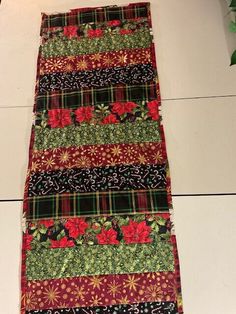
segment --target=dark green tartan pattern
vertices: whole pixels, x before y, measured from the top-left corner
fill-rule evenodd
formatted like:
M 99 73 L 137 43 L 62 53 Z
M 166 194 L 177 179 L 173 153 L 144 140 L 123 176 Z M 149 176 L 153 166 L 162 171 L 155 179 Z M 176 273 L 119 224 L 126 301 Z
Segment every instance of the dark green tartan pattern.
M 48 196 L 38 196 L 25 198 L 24 203 L 24 211 L 27 219 L 32 220 L 46 218 L 51 218 L 84 216 L 88 216 L 111 215 L 147 213 L 168 212 L 168 208 L 167 193 L 165 189 L 155 189 L 151 190 L 147 190 L 115 191 L 88 193 L 57 194 Z
M 157 84 L 153 83 L 148 83 L 141 85 L 119 85 L 102 88 L 93 88 L 81 89 L 77 91 L 63 91 L 49 92 L 42 94 L 38 94 L 35 99 L 35 111 L 38 112 L 45 110 L 63 108 L 67 108 L 72 109 L 77 108 L 81 106 L 90 105 L 107 104 L 120 101 L 121 102 L 144 100 L 148 101 L 156 99 L 159 97 L 159 89 Z
M 86 8 L 78 10 L 71 10 L 70 12 L 66 13 L 53 14 L 49 15 L 45 14 L 42 15 L 42 23 L 41 28 L 60 27 L 71 25 L 78 25 L 86 23 L 92 23 L 103 22 L 113 20 L 120 20 L 140 18 L 149 17 L 149 3 L 137 3 L 135 4 L 131 4 L 127 6 L 110 6 L 99 8 Z

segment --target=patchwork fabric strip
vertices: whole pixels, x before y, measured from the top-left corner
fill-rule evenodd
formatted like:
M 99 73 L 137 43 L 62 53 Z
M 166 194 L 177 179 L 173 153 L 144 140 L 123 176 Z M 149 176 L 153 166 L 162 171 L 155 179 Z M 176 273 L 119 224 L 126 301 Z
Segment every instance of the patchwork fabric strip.
M 90 105 L 96 105 L 107 104 L 113 102 L 129 102 L 127 101 L 154 100 L 158 98 L 159 92 L 156 85 L 153 82 L 140 85 L 120 85 L 120 84 L 102 88 L 85 88 L 75 91 L 68 90 L 64 91 L 47 92 L 43 94 L 37 93 L 35 97 L 35 101 L 37 110 L 37 113 L 44 110 L 62 108 L 78 108 L 79 106 Z
M 108 52 L 93 54 L 89 54 L 81 56 L 70 57 L 57 57 L 46 59 L 41 58 L 40 63 L 40 75 L 50 74 L 51 73 L 81 71 L 85 71 L 102 68 L 121 67 L 127 64 L 145 64 L 151 62 L 151 48 L 141 48 L 139 49 L 126 49 L 113 52 Z
M 116 20 L 120 20 L 129 19 L 134 20 L 138 18 L 148 18 L 150 13 L 149 13 L 147 3 L 134 3 L 127 6 L 120 6 L 122 7 L 114 6 L 108 6 L 96 8 L 87 8 L 73 9 L 68 13 L 56 14 L 49 15 L 43 14 L 41 33 L 45 28 L 56 27 L 60 27 L 76 25 L 80 26 L 80 24 L 92 23 L 97 22 L 106 22 Z
M 183 314 L 178 253 L 173 222 L 170 178 L 161 111 L 161 102 L 152 31 L 150 4 L 144 2 L 120 6 L 116 5 L 101 7 L 73 9 L 66 13 L 50 14 L 43 13 L 40 33 L 41 39 L 38 56 L 33 119 L 23 206 L 23 222 L 21 284 L 21 314 L 61 314 L 72 313 L 109 314 L 130 313 Z
M 69 125 L 62 128 L 35 128 L 35 138 L 34 149 L 37 150 L 65 147 L 69 147 L 73 145 L 80 146 L 84 145 L 107 144 L 132 143 L 153 142 L 160 142 L 160 131 L 157 127 L 157 122 L 153 121 L 145 121 L 143 122 L 126 123 L 118 124 L 114 123 L 101 125 L 97 124 L 93 125 L 89 124 L 84 124 L 80 126 Z M 58 118 L 58 125 L 59 125 L 62 118 Z M 63 113 L 60 115 L 63 117 Z
M 139 102 L 115 102 L 106 105 L 102 104 L 94 106 L 84 106 L 80 107 L 75 110 L 69 109 L 64 109 L 44 110 L 43 112 L 35 114 L 35 124 L 39 127 L 44 126 L 48 126 L 55 127 L 62 123 L 66 125 L 70 125 L 71 124 L 79 126 L 85 122 L 92 125 L 97 124 L 113 124 L 129 122 L 153 120 L 160 120 L 159 112 L 152 109 L 157 107 L 157 101 L 154 100 L 146 103 L 145 101 Z M 62 115 L 63 121 L 59 119 Z
M 169 206 L 168 201 L 168 196 L 166 190 L 156 190 L 146 190 L 116 191 L 89 193 L 57 194 L 49 196 L 37 196 L 24 198 L 24 211 L 27 219 L 52 218 L 78 216 L 90 215 L 94 216 L 101 215 L 107 215 L 127 213 L 131 214 L 140 213 L 150 213 L 168 211 Z
M 48 58 L 62 56 L 70 56 L 88 54 L 109 51 L 113 51 L 123 49 L 141 48 L 145 48 L 149 47 L 152 39 L 149 29 L 143 28 L 134 32 L 128 33 L 124 35 L 122 34 L 111 34 L 109 33 L 102 36 L 97 36 L 96 32 L 93 33 L 95 38 L 86 37 L 82 38 L 78 41 L 76 37 L 70 38 L 71 36 L 60 37 L 58 36 L 48 40 L 41 48 L 41 53 L 44 58 Z
M 42 93 L 49 91 L 62 90 L 70 90 L 82 88 L 97 87 L 101 87 L 108 86 L 114 84 L 129 84 L 134 85 L 139 83 L 144 83 L 152 81 L 155 77 L 155 74 L 151 65 L 150 64 L 139 65 L 135 65 L 123 67 L 115 67 L 107 69 L 92 70 L 88 71 L 65 73 L 57 73 L 47 74 L 40 77 L 39 84 L 39 92 Z
M 160 302 L 164 300 L 176 299 L 175 284 L 175 277 L 173 272 L 159 272 L 155 273 L 131 274 L 115 275 L 93 276 L 84 276 L 62 279 L 51 279 L 46 281 L 34 280 L 28 282 L 28 294 L 33 297 L 26 306 L 28 310 L 32 309 L 34 307 L 33 303 L 39 303 L 38 309 L 45 309 L 52 307 L 52 300 L 50 300 L 50 294 L 54 293 L 56 296 L 53 301 L 56 305 L 60 306 L 62 297 L 64 305 L 69 308 L 77 307 L 79 303 L 83 307 L 90 307 L 102 305 L 115 305 L 117 306 L 131 303 L 132 304 L 138 302 L 153 302 L 153 300 Z
M 159 164 L 166 163 L 166 152 L 162 142 L 145 142 L 147 143 L 127 144 L 88 145 L 80 146 L 71 146 L 67 148 L 61 148 L 57 149 L 57 153 L 55 153 L 54 149 L 48 149 L 37 151 L 33 151 L 31 169 L 32 172 L 40 172 L 48 170 L 61 170 L 71 168 L 89 168 L 101 166 L 129 165 L 138 163 L 139 164 Z M 103 152 L 100 154 L 97 152 Z
M 129 190 L 150 189 L 162 189 L 166 187 L 166 165 L 120 165 L 118 166 L 114 166 L 87 168 L 74 168 L 70 169 L 35 173 L 32 173 L 29 182 L 28 196 L 49 195 L 59 193 L 88 192 L 105 191 Z
M 71 248 L 39 249 L 27 251 L 26 268 L 27 268 L 26 275 L 29 280 L 38 280 L 56 278 L 62 278 L 78 276 L 113 274 L 136 273 L 162 271 L 173 271 L 174 264 L 173 261 L 173 253 L 171 244 L 164 241 L 157 241 L 150 244 L 133 244 L 127 245 L 123 244 L 117 245 L 83 246 Z M 32 264 L 36 265 L 33 269 L 29 268 Z M 158 250 L 159 254 L 155 254 Z
M 111 314 L 134 313 L 138 313 L 143 314 L 147 313 L 166 314 L 177 314 L 178 312 L 176 303 L 170 302 L 148 302 L 143 303 L 130 304 L 120 305 L 115 305 L 91 307 L 70 308 L 55 310 L 51 310 L 27 311 L 26 314 L 35 314 L 39 313 L 46 314 L 75 314 L 77 313 L 82 314 L 86 314 L 88 313 L 93 314 L 100 313 Z
M 26 239 L 26 250 L 41 248 L 47 248 L 72 247 L 84 244 L 95 245 L 101 245 L 114 244 L 118 245 L 123 243 L 127 244 L 134 243 L 150 243 L 156 240 L 170 240 L 171 230 L 170 215 L 166 213 L 160 213 L 158 214 L 121 215 L 107 216 L 99 216 L 91 217 L 91 216 L 76 218 L 46 219 L 27 222 L 28 226 L 27 227 L 28 233 L 23 234 Z

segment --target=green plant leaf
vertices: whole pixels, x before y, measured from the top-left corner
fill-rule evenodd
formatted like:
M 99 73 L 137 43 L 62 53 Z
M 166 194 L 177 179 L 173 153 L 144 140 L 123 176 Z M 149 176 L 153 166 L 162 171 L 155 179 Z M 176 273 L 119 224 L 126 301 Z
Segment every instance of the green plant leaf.
M 155 232 L 158 233 L 159 231 L 159 226 L 157 224 L 154 228 Z
M 140 215 L 136 217 L 138 218 L 134 219 L 138 222 L 140 222 L 144 220 L 145 219 L 145 215 Z
M 235 33 L 236 31 L 236 22 L 231 21 L 229 25 L 229 29 L 231 33 L 232 32 Z
M 61 240 L 65 235 L 65 231 L 63 229 L 57 236 L 57 240 Z
M 108 221 L 104 223 L 104 226 L 106 230 L 108 230 L 112 227 L 112 223 L 109 221 Z
M 38 229 L 35 229 L 34 233 L 33 231 L 33 237 L 36 237 L 39 233 Z
M 158 219 L 157 223 L 162 226 L 164 226 L 166 224 L 166 220 L 164 218 L 160 217 L 158 217 Z
M 236 63 L 236 50 L 235 50 L 232 55 L 231 57 L 231 61 L 230 66 L 235 65 Z
M 47 230 L 47 228 L 45 227 L 41 227 L 40 229 L 39 227 L 39 232 L 42 234 L 46 234 Z
M 93 231 L 95 234 L 99 234 L 101 232 L 101 228 L 97 228 L 99 229 L 93 230 Z
M 236 7 L 236 0 L 232 0 L 230 6 L 231 7 Z
M 161 234 L 160 237 L 164 240 L 169 240 L 170 236 L 170 233 L 168 232 L 164 234 Z

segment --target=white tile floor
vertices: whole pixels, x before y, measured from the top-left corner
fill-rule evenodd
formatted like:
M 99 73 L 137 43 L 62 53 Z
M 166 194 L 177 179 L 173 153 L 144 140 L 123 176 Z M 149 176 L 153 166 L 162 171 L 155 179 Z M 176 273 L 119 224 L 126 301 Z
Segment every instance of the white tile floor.
M 164 0 L 152 0 L 152 15 L 163 106 L 163 112 L 172 181 L 173 194 L 183 194 L 236 193 L 235 139 L 236 123 L 236 67 L 229 67 L 230 49 L 236 46 L 236 40 L 226 30 L 228 16 L 224 6 L 225 0 L 186 0 L 182 1 Z M 84 6 L 84 0 L 43 0 L 39 1 L 23 0 L 2 0 L 0 7 L 0 70 L 0 148 L 0 200 L 18 199 L 22 198 L 27 161 L 36 68 L 36 60 L 39 41 L 40 11 L 53 12 Z M 236 196 L 186 197 L 174 197 L 176 227 L 181 263 L 185 314 L 236 314 L 235 300 L 236 224 Z M 0 279 L 0 294 L 1 314 L 18 314 L 20 245 L 20 222 L 21 202 L 0 202 Z M 90 0 L 86 5 L 95 6 L 114 4 L 126 4 L 126 0 Z

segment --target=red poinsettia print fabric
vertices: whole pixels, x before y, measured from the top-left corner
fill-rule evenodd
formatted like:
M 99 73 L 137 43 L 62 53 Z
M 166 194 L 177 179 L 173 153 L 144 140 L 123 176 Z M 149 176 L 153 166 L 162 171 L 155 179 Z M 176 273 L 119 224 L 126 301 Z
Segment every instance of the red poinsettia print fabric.
M 46 219 L 27 222 L 27 233 L 24 234 L 25 244 L 25 249 L 29 250 L 41 247 L 42 248 L 54 248 L 73 247 L 83 245 L 97 245 L 118 244 L 152 243 L 157 237 L 159 240 L 170 239 L 171 233 L 171 227 L 170 214 L 166 213 L 159 213 L 146 215 L 141 214 L 137 215 L 120 215 L 97 217 L 92 218 L 90 217 L 51 219 L 45 220 Z
M 159 111 L 160 103 L 158 100 L 151 100 L 153 101 L 146 102 L 136 103 L 132 101 L 124 102 L 115 102 L 108 104 L 110 105 L 101 104 L 97 106 L 83 106 L 78 108 L 74 110 L 70 109 L 53 109 L 35 114 L 35 122 L 38 127 L 44 126 L 48 126 L 51 128 L 62 128 L 69 125 L 75 125 L 77 126 L 83 124 L 111 124 L 133 122 L 139 122 L 143 120 L 147 121 L 148 120 L 160 121 L 161 119 Z
M 66 13 L 42 14 L 33 115 L 28 167 L 24 190 L 21 283 L 21 314 L 111 313 L 183 314 L 178 253 L 174 230 L 170 175 L 162 119 L 161 101 L 152 28 L 150 3 L 142 2 L 121 6 L 115 5 L 73 9 Z

